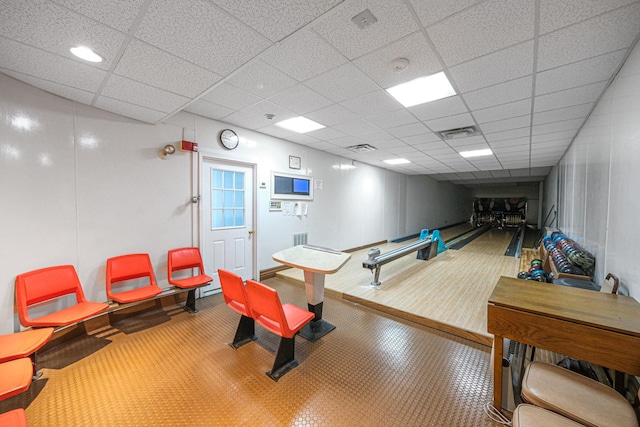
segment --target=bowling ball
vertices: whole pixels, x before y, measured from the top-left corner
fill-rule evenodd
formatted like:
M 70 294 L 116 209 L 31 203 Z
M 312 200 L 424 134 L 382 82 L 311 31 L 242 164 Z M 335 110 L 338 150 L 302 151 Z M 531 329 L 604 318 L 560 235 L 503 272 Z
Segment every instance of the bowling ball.
M 523 272 L 519 272 L 517 276 L 520 279 L 526 279 L 530 274 L 528 272 L 522 271 Z
M 542 260 L 538 259 L 533 259 L 530 264 L 531 264 L 532 267 L 534 264 L 538 264 L 542 265 Z

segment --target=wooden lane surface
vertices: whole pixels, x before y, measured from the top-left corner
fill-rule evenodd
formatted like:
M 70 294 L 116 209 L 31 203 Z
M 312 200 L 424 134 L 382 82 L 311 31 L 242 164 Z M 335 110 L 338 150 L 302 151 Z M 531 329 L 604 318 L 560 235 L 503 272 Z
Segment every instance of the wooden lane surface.
M 505 229 L 501 230 L 493 229 L 489 230 L 460 249 L 460 251 L 469 252 L 475 252 L 484 254 L 499 255 L 503 256 L 507 250 L 515 234 L 515 230 L 511 229 Z
M 353 252 L 351 258 L 339 272 L 325 277 L 325 292 L 365 305 L 489 346 L 493 336 L 487 332 L 487 301 L 500 276 L 516 277 L 520 262 L 515 258 L 469 251 L 448 250 L 429 261 L 417 260 L 415 254 L 410 254 L 382 266 L 380 277 L 382 284 L 377 287 L 370 286 L 373 276 L 372 271 L 362 267 L 362 261 L 367 259 L 368 248 Z M 277 273 L 278 277 L 304 285 L 304 279 L 301 269 L 288 269 Z M 382 253 L 412 243 L 416 240 L 388 244 L 378 245 Z

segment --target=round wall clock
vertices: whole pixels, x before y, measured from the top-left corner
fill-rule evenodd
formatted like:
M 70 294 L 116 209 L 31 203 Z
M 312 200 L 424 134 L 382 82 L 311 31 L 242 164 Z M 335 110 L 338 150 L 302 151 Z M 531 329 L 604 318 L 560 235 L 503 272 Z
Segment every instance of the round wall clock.
M 237 148 L 239 142 L 239 138 L 234 131 L 229 129 L 224 129 L 220 134 L 220 141 L 223 146 L 227 149 L 231 150 Z

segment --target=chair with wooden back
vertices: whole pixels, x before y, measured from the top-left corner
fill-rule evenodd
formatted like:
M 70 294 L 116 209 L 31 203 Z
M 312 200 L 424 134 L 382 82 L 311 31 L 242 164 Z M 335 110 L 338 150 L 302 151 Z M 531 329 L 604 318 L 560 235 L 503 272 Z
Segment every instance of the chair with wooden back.
M 247 292 L 243 281 L 240 276 L 226 270 L 219 269 L 218 273 L 224 300 L 229 307 L 241 315 L 239 323 L 233 341 L 228 345 L 236 349 L 247 343 L 257 339 L 255 332 L 255 323 L 248 305 L 247 296 Z
M 106 289 L 108 299 L 121 303 L 128 303 L 148 299 L 156 296 L 162 292 L 161 288 L 157 286 L 152 266 L 149 255 L 145 253 L 143 254 L 130 254 L 109 258 L 106 265 Z M 133 289 L 122 291 L 117 291 L 113 284 L 121 284 L 124 282 L 147 278 L 148 284 L 144 286 L 140 286 Z
M 194 314 L 198 312 L 195 302 L 195 296 L 196 288 L 207 285 L 212 282 L 212 278 L 205 274 L 204 266 L 199 248 L 195 247 L 184 247 L 168 251 L 167 265 L 168 267 L 168 283 L 179 288 L 188 290 L 187 301 L 184 309 Z M 195 269 L 198 268 L 198 274 L 191 275 L 187 277 L 177 277 L 173 274 L 180 271 Z
M 81 321 L 107 310 L 109 306 L 107 303 L 98 303 L 88 301 L 85 296 L 74 266 L 70 265 L 49 267 L 21 274 L 16 277 L 16 293 L 17 309 L 20 322 L 23 326 L 36 328 L 49 327 L 62 327 Z M 38 304 L 52 301 L 71 294 L 75 295 L 75 303 L 68 307 L 38 317 L 30 316 L 29 308 Z
M 283 375 L 300 364 L 295 358 L 295 335 L 308 323 L 315 317 L 313 313 L 292 304 L 282 304 L 277 291 L 261 283 L 251 280 L 247 280 L 247 294 L 250 308 L 256 322 L 271 332 L 280 336 L 281 338 L 272 370 L 266 374 L 277 382 Z

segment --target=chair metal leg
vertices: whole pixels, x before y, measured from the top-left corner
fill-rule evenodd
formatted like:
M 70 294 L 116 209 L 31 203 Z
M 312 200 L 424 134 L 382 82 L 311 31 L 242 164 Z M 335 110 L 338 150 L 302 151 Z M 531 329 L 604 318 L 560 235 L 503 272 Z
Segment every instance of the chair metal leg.
M 240 320 L 232 343 L 228 344 L 235 349 L 239 348 L 241 346 L 257 339 L 257 335 L 255 333 L 255 323 L 253 318 L 242 315 Z
M 277 382 L 281 377 L 300 364 L 294 357 L 295 345 L 295 334 L 293 337 L 289 338 L 282 337 L 278 349 L 272 370 L 266 373 L 272 379 Z
M 43 373 L 37 371 L 37 366 L 36 362 L 37 352 L 33 352 L 30 356 L 33 368 L 33 374 L 32 381 L 35 381 L 42 377 Z
M 196 289 L 194 288 L 195 289 L 190 289 L 188 292 L 186 303 L 184 307 L 185 311 L 190 312 L 188 313 L 194 314 L 198 312 L 198 310 L 196 307 L 196 294 L 195 296 Z

